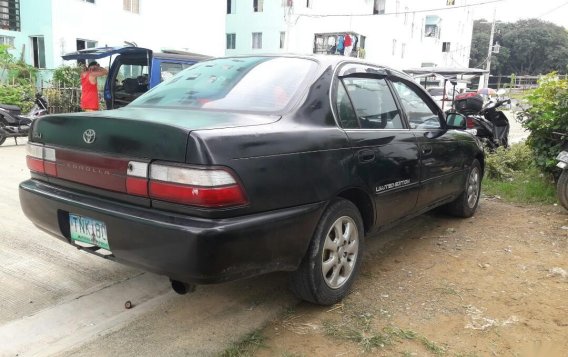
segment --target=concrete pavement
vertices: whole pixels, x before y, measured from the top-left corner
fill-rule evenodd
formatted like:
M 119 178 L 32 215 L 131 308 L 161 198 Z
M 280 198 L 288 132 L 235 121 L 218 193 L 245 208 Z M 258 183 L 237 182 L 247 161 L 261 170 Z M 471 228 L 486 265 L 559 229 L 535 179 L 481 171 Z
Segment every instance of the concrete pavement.
M 25 162 L 25 139 L 16 147 L 10 139 L 0 147 L 0 221 L 2 226 L 0 233 L 0 356 L 104 355 L 137 356 L 176 355 L 207 356 L 217 354 L 243 335 L 263 325 L 287 306 L 298 301 L 287 291 L 285 274 L 274 274 L 256 279 L 214 286 L 200 286 L 195 294 L 180 296 L 172 292 L 167 278 L 144 272 L 85 253 L 38 230 L 21 212 L 18 195 L 18 183 L 30 177 Z M 125 309 L 124 304 L 129 299 L 135 306 L 131 309 Z

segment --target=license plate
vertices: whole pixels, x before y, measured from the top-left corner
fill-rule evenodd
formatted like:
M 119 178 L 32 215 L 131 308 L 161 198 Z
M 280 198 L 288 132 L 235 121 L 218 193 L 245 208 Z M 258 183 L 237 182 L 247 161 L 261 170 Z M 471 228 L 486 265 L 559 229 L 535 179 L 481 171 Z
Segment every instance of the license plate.
M 91 218 L 73 214 L 69 214 L 70 230 L 70 234 L 72 240 L 95 245 L 106 250 L 110 250 L 108 242 L 106 223 Z

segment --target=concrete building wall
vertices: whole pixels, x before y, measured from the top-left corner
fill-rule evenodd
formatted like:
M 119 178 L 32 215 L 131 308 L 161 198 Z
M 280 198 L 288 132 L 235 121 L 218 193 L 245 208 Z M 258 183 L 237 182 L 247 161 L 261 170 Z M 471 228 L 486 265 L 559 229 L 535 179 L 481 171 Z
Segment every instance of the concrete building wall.
M 64 53 L 75 51 L 77 39 L 96 41 L 98 46 L 123 46 L 125 41 L 134 42 L 141 47 L 146 47 L 156 51 L 167 49 L 185 50 L 215 56 L 222 55 L 225 36 L 225 4 L 221 1 L 196 0 L 188 1 L 171 0 L 151 1 L 140 0 L 140 8 L 138 14 L 123 10 L 123 1 L 111 0 L 98 0 L 93 4 L 78 0 L 53 0 L 53 35 L 57 50 L 56 65 L 61 63 L 60 56 Z
M 52 47 L 53 39 L 51 35 L 51 30 L 52 22 L 50 1 L 38 1 L 20 0 L 20 27 L 21 31 L 12 31 L 0 29 L 0 36 L 14 37 L 14 47 L 8 51 L 17 58 L 22 58 L 28 63 L 32 63 L 32 46 L 30 36 L 44 36 L 46 56 L 46 68 L 54 64 L 48 58 L 52 59 Z
M 0 30 L 0 36 L 14 36 L 14 48 L 10 51 L 19 58 L 24 48 L 23 56 L 27 63 L 33 64 L 30 36 L 44 36 L 45 46 L 46 68 L 52 69 L 63 63 L 60 55 L 77 50 L 77 39 L 95 41 L 98 46 L 121 46 L 126 41 L 134 42 L 141 47 L 146 47 L 156 51 L 167 49 L 185 50 L 215 56 L 224 54 L 226 5 L 224 1 L 196 0 L 140 0 L 140 10 L 138 14 L 123 10 L 123 0 L 96 0 L 92 3 L 81 0 L 20 0 L 21 31 L 12 31 Z
M 237 12 L 227 16 L 227 32 L 235 33 L 237 37 L 237 47 L 233 50 L 226 50 L 227 55 L 261 52 L 266 53 L 279 52 L 314 53 L 314 34 L 351 32 L 365 36 L 365 56 L 368 60 L 401 69 L 431 64 L 443 67 L 468 67 L 473 21 L 473 8 L 465 6 L 469 0 L 456 0 L 455 5 L 449 6 L 446 0 L 384 0 L 384 14 L 373 14 L 375 0 L 312 0 L 292 1 L 292 7 L 287 0 L 265 0 L 266 11 L 251 16 L 253 0 L 237 0 Z M 272 36 L 279 31 L 286 31 L 286 45 L 284 49 L 277 47 L 273 41 L 264 42 L 262 51 L 252 50 L 250 41 L 239 42 L 239 38 L 249 36 L 253 29 L 257 32 L 263 32 L 263 36 Z M 430 16 L 439 17 L 439 36 L 427 37 L 425 27 Z

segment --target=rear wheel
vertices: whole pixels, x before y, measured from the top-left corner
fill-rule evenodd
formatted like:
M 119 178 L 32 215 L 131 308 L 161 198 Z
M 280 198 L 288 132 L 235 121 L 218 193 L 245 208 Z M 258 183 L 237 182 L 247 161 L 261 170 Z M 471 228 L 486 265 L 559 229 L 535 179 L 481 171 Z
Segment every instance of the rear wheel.
M 559 201 L 564 208 L 568 210 L 568 172 L 567 170 L 563 170 L 558 180 L 557 185 L 557 197 Z
M 453 201 L 445 207 L 447 213 L 459 217 L 467 218 L 473 216 L 477 208 L 481 189 L 481 181 L 482 177 L 481 172 L 481 166 L 478 160 L 476 158 L 470 167 L 466 181 L 464 191 Z
M 307 252 L 297 271 L 291 274 L 290 285 L 295 295 L 304 300 L 321 305 L 330 305 L 338 302 L 347 295 L 358 273 L 361 263 L 364 239 L 364 232 L 363 223 L 360 212 L 354 204 L 344 199 L 338 199 L 329 206 L 321 217 Z

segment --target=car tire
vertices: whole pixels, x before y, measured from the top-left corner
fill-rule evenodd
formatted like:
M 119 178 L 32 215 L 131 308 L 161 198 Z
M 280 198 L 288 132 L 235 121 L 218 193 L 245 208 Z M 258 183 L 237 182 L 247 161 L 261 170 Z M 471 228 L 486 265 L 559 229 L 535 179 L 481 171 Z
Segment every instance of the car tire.
M 458 217 L 467 218 L 473 216 L 478 206 L 481 189 L 482 172 L 480 162 L 475 158 L 470 167 L 466 179 L 464 190 L 456 199 L 445 206 L 445 211 L 449 214 Z
M 362 258 L 364 239 L 364 228 L 360 212 L 353 203 L 344 199 L 337 199 L 332 202 L 324 212 L 317 226 L 307 251 L 297 271 L 293 272 L 290 277 L 290 286 L 295 295 L 304 300 L 321 305 L 329 305 L 337 303 L 347 295 L 359 271 Z

